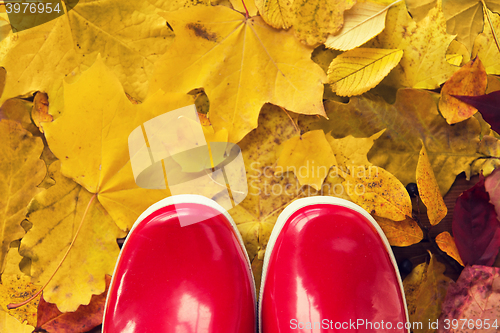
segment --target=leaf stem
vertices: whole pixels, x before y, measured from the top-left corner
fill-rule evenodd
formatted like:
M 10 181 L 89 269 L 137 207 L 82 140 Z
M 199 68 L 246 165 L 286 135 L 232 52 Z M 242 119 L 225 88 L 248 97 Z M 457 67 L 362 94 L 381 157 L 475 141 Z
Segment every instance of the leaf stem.
M 500 53 L 500 44 L 497 36 L 493 25 L 491 19 L 488 9 L 484 0 L 481 0 L 483 6 L 483 10 L 486 16 L 492 32 L 497 48 L 499 51 Z
M 249 17 L 249 13 L 245 3 L 244 0 L 241 0 L 244 8 L 246 12 L 246 19 L 250 18 Z
M 94 194 L 90 200 L 85 210 L 83 215 L 79 226 L 65 254 L 50 278 L 42 288 L 28 299 L 20 303 L 11 303 L 7 305 L 7 309 L 14 309 L 25 305 L 30 302 L 38 296 L 47 286 L 51 281 L 65 260 L 73 246 L 79 234 L 88 211 L 97 194 Z
M 292 123 L 299 134 L 299 135 L 302 140 L 302 135 L 300 134 L 302 134 L 300 130 L 295 123 L 287 111 L 287 110 L 280 106 L 279 106 L 285 113 L 288 117 Z

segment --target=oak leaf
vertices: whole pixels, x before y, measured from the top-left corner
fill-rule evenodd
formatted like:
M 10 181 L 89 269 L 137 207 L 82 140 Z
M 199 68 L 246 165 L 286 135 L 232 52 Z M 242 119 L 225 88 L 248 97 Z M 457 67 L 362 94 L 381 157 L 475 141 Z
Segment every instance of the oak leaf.
M 151 91 L 160 88 L 166 91 L 175 91 L 187 93 L 193 89 L 203 87 L 210 100 L 210 120 L 216 131 L 225 128 L 229 131 L 229 142 L 238 142 L 249 132 L 256 127 L 260 110 L 265 103 L 269 102 L 296 113 L 325 115 L 322 100 L 324 83 L 327 75 L 310 58 L 312 50 L 301 44 L 288 32 L 279 32 L 267 25 L 260 17 L 246 18 L 240 13 L 225 7 L 194 7 L 185 10 L 164 14 L 176 33 L 175 41 L 156 66 L 154 78 L 151 82 Z
M 485 182 L 484 177 L 480 174 L 480 180 L 473 187 L 468 190 L 463 192 L 457 199 L 454 210 L 452 225 L 452 229 L 458 251 L 465 265 L 492 265 L 499 251 L 500 243 L 500 222 L 497 218 L 495 208 L 490 202 L 489 196 L 485 189 Z
M 446 62 L 446 50 L 455 36 L 446 33 L 446 25 L 439 0 L 436 7 L 432 8 L 426 17 L 418 22 L 413 21 L 409 15 L 404 4 L 400 3 L 390 9 L 387 17 L 385 30 L 368 44 L 373 47 L 387 49 L 401 49 L 404 53 L 400 62 L 388 76 L 384 82 L 397 88 L 404 87 L 411 87 L 421 89 L 435 89 L 456 71 L 456 67 Z
M 336 33 L 343 25 L 343 21 L 344 11 L 350 9 L 356 2 L 356 0 L 327 1 L 315 0 L 257 0 L 256 3 L 260 13 L 266 23 L 277 29 L 287 29 L 293 26 L 296 37 L 302 42 L 309 45 L 313 45 L 324 42 L 328 35 Z
M 475 332 L 479 331 L 490 332 L 497 332 L 499 324 L 498 319 L 500 316 L 500 284 L 498 283 L 500 275 L 500 268 L 495 267 L 477 266 L 467 266 L 462 272 L 456 283 L 452 282 L 449 287 L 444 301 L 442 305 L 442 313 L 439 319 L 440 323 L 438 332 L 443 333 Z M 464 320 L 468 325 L 471 318 L 473 322 L 472 329 L 468 326 L 462 327 Z M 453 320 L 457 320 L 460 325 L 452 325 Z M 451 323 L 445 328 L 445 320 Z M 489 328 L 484 324 L 488 323 Z
M 375 165 L 379 166 L 394 175 L 405 185 L 416 181 L 416 167 L 423 140 L 428 152 L 430 161 L 442 194 L 446 193 L 459 173 L 470 169 L 470 165 L 475 159 L 488 157 L 477 151 L 481 129 L 478 121 L 474 118 L 469 119 L 454 126 L 449 126 L 439 113 L 437 109 L 436 102 L 431 93 L 412 89 L 400 89 L 396 95 L 396 100 L 394 104 L 389 104 L 381 98 L 368 94 L 358 97 L 351 98 L 347 104 L 331 100 L 325 101 L 325 109 L 330 120 L 318 119 L 311 117 L 299 117 L 299 126 L 304 130 L 322 129 L 336 138 L 352 135 L 358 137 L 367 137 L 381 130 L 387 129 L 376 142 L 368 154 L 368 160 Z
M 457 95 L 476 96 L 485 94 L 487 83 L 487 74 L 479 58 L 475 58 L 463 66 L 452 75 L 445 83 L 441 90 L 441 98 L 439 102 L 439 110 L 450 125 L 467 119 L 477 112 L 477 109 L 458 100 L 452 96 Z
M 384 169 L 374 166 L 361 166 L 363 167 L 353 169 L 350 173 L 345 175 L 345 181 L 343 184 L 347 191 L 353 202 L 359 205 L 373 215 L 392 219 L 396 221 L 401 221 L 411 216 L 411 208 L 412 210 L 411 200 L 405 188 L 398 179 Z
M 417 164 L 416 177 L 416 181 L 418 188 L 420 198 L 427 208 L 427 215 L 431 225 L 436 225 L 447 215 L 447 207 L 442 196 L 430 162 L 428 156 L 425 146 L 422 146 Z
M 445 298 L 448 285 L 454 281 L 444 275 L 445 265 L 437 261 L 431 253 L 430 262 L 421 264 L 415 267 L 410 274 L 403 281 L 406 299 L 408 304 L 409 322 L 415 323 L 419 322 L 424 324 L 419 328 L 414 327 L 413 332 L 418 333 L 429 332 L 435 332 L 427 323 L 432 322 L 438 319 L 441 313 L 442 303 Z
M 355 48 L 357 49 L 348 51 L 335 58 L 331 63 L 328 70 L 328 75 L 329 81 L 332 85 L 332 89 L 338 96 L 348 96 L 359 95 L 378 85 L 382 80 L 398 63 L 403 55 L 403 51 L 396 49 Z
M 26 206 L 38 190 L 36 186 L 43 180 L 46 171 L 43 161 L 39 159 L 43 149 L 43 143 L 41 139 L 33 136 L 29 132 L 22 128 L 20 124 L 14 121 L 3 119 L 0 122 L 0 140 L 1 144 L 0 153 L 0 175 L 2 180 L 0 183 L 0 211 L 0 234 L 2 234 L 0 252 L 0 273 L 5 267 L 5 257 L 8 251 L 11 242 L 24 236 L 25 232 L 21 225 L 25 215 Z
M 368 1 L 361 2 L 359 0 L 352 8 L 344 12 L 344 23 L 341 29 L 335 34 L 328 36 L 324 44 L 329 48 L 345 51 L 353 49 L 365 43 L 383 31 L 385 24 L 386 15 L 388 10 L 388 6 Z
M 64 84 L 64 114 L 53 122 L 43 123 L 46 139 L 51 150 L 61 161 L 61 170 L 62 174 L 73 179 L 91 193 L 97 194 L 97 198 L 119 227 L 125 231 L 130 229 L 138 216 L 152 204 L 170 195 L 170 190 L 151 190 L 140 188 L 136 185 L 131 166 L 128 145 L 128 138 L 131 132 L 146 121 L 164 113 L 193 103 L 192 97 L 182 94 L 165 94 L 159 91 L 140 104 L 132 104 L 125 95 L 122 86 L 111 70 L 98 58 L 91 68 L 84 72 L 74 84 Z
M 374 218 L 382 229 L 389 242 L 391 246 L 397 246 L 401 247 L 408 246 L 419 243 L 423 238 L 423 232 L 416 221 L 409 217 L 402 221 L 394 221 L 390 219 L 377 216 L 374 216 Z
M 437 235 L 435 239 L 436 243 L 440 249 L 446 253 L 451 257 L 457 261 L 460 265 L 465 266 L 460 256 L 454 240 L 454 239 L 449 232 L 443 232 L 438 235 Z
M 336 164 L 336 160 L 333 152 L 322 130 L 318 130 L 308 132 L 298 137 L 294 137 L 286 141 L 283 145 L 282 150 L 277 163 L 275 174 L 278 176 L 285 172 L 293 171 L 298 180 L 301 185 L 309 185 L 318 190 L 320 190 L 324 180 L 332 166 Z
M 0 52 L 3 56 L 0 63 L 7 71 L 6 87 L 0 100 L 0 104 L 7 99 L 33 91 L 45 91 L 49 96 L 53 116 L 62 111 L 62 106 L 58 104 L 57 96 L 61 93 L 63 79 L 67 76 L 73 78 L 93 63 L 99 53 L 117 76 L 129 94 L 142 101 L 145 97 L 148 87 L 148 81 L 152 74 L 154 62 L 165 52 L 172 40 L 173 34 L 165 24 L 165 20 L 157 14 L 160 9 L 147 0 L 132 1 L 113 0 L 111 1 L 82 1 L 70 11 L 54 20 L 27 30 L 15 33 L 11 32 L 0 44 Z M 61 1 L 61 6 L 65 8 L 65 3 Z

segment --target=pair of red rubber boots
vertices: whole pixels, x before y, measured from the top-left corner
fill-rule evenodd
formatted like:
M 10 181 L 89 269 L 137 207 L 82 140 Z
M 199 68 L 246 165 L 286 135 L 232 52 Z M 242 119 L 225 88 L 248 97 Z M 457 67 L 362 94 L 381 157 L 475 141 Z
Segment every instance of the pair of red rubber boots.
M 256 305 L 255 285 L 249 260 L 241 237 L 230 215 L 214 201 L 198 195 L 180 195 L 165 199 L 152 206 L 141 215 L 133 227 L 122 249 L 108 294 L 103 325 L 103 333 L 204 333 L 215 332 L 219 333 L 346 332 L 408 332 L 407 313 L 402 284 L 390 246 L 378 225 L 368 213 L 353 203 L 333 197 L 313 197 L 296 200 L 281 213 L 272 232 L 265 254 L 258 309 Z

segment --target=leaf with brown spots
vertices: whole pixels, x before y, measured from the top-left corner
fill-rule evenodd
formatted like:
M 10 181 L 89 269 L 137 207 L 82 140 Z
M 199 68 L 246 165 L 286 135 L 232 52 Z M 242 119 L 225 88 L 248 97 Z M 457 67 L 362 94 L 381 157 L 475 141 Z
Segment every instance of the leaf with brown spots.
M 394 221 L 390 219 L 377 216 L 373 216 L 378 223 L 384 232 L 390 244 L 390 245 L 403 247 L 404 246 L 408 246 L 419 243 L 423 238 L 423 231 L 419 226 L 416 221 L 408 217 L 402 221 Z

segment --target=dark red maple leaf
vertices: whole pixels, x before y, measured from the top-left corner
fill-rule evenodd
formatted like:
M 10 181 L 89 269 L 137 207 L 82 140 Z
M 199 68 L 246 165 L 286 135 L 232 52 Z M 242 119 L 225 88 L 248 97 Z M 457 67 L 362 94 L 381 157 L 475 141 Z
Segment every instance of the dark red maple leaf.
M 463 192 L 457 199 L 453 215 L 452 230 L 459 253 L 465 265 L 484 265 L 491 266 L 494 262 L 500 247 L 500 223 L 495 212 L 495 208 L 490 202 L 489 194 L 485 191 L 485 179 L 481 174 L 479 182 L 468 190 Z

